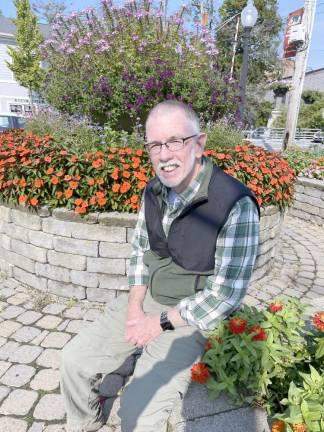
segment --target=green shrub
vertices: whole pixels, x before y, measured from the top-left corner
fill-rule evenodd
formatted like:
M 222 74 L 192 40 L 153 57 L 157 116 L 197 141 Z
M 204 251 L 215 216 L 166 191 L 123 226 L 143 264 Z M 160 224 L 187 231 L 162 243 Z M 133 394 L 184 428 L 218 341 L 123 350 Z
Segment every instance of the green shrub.
M 244 137 L 241 131 L 233 126 L 229 125 L 226 121 L 219 121 L 204 130 L 207 134 L 208 139 L 207 140 L 207 149 L 214 149 L 216 150 L 220 148 L 233 147 L 238 144 L 242 142 Z

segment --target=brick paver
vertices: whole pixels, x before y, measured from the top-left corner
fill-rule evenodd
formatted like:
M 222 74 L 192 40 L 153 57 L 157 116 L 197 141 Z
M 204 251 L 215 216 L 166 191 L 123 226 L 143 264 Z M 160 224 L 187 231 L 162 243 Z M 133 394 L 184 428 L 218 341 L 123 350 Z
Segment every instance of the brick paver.
M 64 432 L 64 409 L 59 391 L 59 370 L 61 349 L 84 325 L 88 325 L 100 315 L 102 307 L 97 304 L 84 301 L 72 306 L 64 303 L 64 299 L 57 299 L 53 296 L 54 302 L 36 309 L 34 303 L 36 294 L 13 279 L 8 278 L 0 282 L 0 432 Z M 295 296 L 307 302 L 313 299 L 318 300 L 324 298 L 324 230 L 314 225 L 310 225 L 300 220 L 286 216 L 275 262 L 267 276 L 250 286 L 244 302 L 258 307 L 263 302 L 271 299 L 276 296 L 287 295 Z M 110 390 L 122 384 L 125 372 L 131 372 L 134 366 L 134 359 L 130 358 L 120 369 L 103 382 L 101 390 L 107 395 L 111 395 Z M 100 432 L 120 432 L 116 412 L 119 402 L 117 398 L 108 425 L 101 428 Z

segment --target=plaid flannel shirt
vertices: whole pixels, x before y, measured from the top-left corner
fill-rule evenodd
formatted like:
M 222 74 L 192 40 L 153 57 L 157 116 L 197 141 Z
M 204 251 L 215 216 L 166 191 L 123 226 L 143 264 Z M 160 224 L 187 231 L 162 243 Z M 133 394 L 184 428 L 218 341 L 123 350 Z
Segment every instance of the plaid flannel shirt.
M 216 244 L 214 274 L 208 277 L 205 288 L 194 295 L 183 299 L 175 306 L 181 316 L 188 324 L 203 330 L 210 330 L 216 327 L 219 321 L 224 319 L 237 308 L 245 295 L 254 265 L 259 243 L 259 218 L 255 203 L 248 197 L 244 197 L 234 205 L 224 225 L 219 233 Z M 143 198 L 132 242 L 132 251 L 128 273 L 128 280 L 130 288 L 137 285 L 148 285 L 148 268 L 143 262 L 143 254 L 150 248 L 145 220 L 144 203 Z M 204 173 L 204 164 L 199 173 L 182 194 L 174 194 L 170 200 L 170 189 L 162 185 L 162 199 L 166 202 L 162 223 L 164 231 L 168 236 L 169 229 L 173 221 L 194 198 L 199 189 Z

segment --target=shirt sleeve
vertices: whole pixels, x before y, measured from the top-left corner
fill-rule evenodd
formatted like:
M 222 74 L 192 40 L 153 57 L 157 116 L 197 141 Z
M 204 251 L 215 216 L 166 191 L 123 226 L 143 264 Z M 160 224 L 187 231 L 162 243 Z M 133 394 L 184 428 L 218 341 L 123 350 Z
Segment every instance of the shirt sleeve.
M 143 260 L 144 253 L 149 249 L 149 243 L 148 236 L 145 219 L 144 198 L 144 193 L 143 195 L 141 205 L 136 226 L 134 232 L 131 244 L 132 244 L 132 252 L 130 257 L 130 261 L 128 269 L 128 282 L 129 286 L 138 285 L 148 285 L 149 276 L 148 273 L 148 269 Z
M 176 307 L 183 319 L 190 325 L 197 327 L 202 330 L 210 330 L 215 328 L 220 320 L 224 319 L 237 308 L 245 295 L 255 262 L 259 243 L 259 218 L 256 204 L 248 197 L 244 197 L 235 204 L 218 236 L 216 245 L 214 274 L 208 277 L 205 288 L 195 295 L 182 299 Z

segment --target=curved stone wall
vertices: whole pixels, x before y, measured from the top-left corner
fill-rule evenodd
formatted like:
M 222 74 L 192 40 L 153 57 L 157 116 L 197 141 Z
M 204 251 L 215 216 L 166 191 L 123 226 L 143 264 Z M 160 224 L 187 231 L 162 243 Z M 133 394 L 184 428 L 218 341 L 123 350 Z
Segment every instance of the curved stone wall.
M 0 270 L 4 271 L 11 277 L 31 287 L 65 297 L 72 297 L 93 301 L 108 302 L 118 295 L 128 290 L 126 273 L 131 249 L 130 243 L 137 218 L 136 215 L 121 213 L 93 213 L 82 219 L 72 211 L 64 209 L 56 209 L 51 212 L 46 208 L 41 208 L 36 213 L 32 213 L 21 207 L 11 208 L 1 205 L 0 210 Z M 262 209 L 261 224 L 261 237 L 259 253 L 253 279 L 257 280 L 263 277 L 270 267 L 275 253 L 275 248 L 279 238 L 283 215 L 274 207 Z
M 298 177 L 295 188 L 294 203 L 288 214 L 319 225 L 324 225 L 324 181 L 302 177 Z

